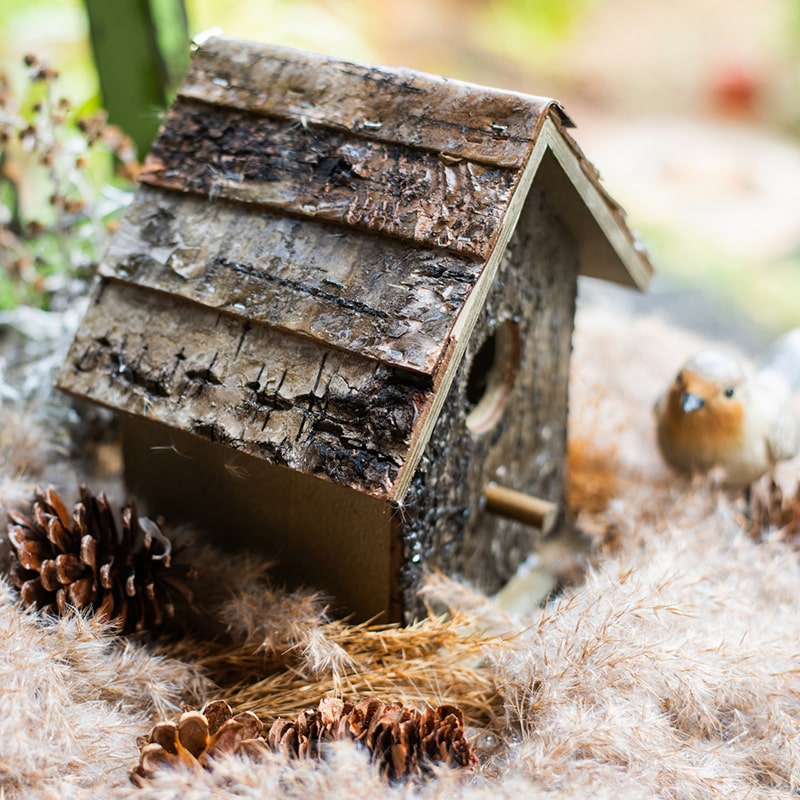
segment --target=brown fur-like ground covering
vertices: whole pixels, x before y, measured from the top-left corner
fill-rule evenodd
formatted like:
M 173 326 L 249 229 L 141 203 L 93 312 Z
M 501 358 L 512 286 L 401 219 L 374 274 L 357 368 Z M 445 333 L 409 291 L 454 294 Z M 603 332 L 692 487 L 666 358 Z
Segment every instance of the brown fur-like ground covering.
M 223 561 L 207 546 L 194 551 L 210 593 L 204 598 L 210 625 L 190 638 L 156 644 L 116 639 L 106 626 L 76 617 L 47 622 L 19 609 L 12 589 L 0 583 L 0 790 L 7 797 L 61 798 L 278 797 L 425 797 L 766 798 L 793 797 L 800 785 L 800 554 L 777 530 L 754 538 L 739 500 L 700 480 L 692 483 L 667 475 L 654 449 L 650 408 L 657 393 L 699 341 L 650 318 L 620 319 L 584 308 L 578 318 L 573 365 L 569 505 L 590 542 L 583 579 L 525 618 L 515 618 L 482 594 L 439 577 L 432 578 L 427 594 L 433 608 L 450 607 L 452 617 L 435 614 L 409 628 L 356 626 L 325 618 L 324 601 L 313 592 L 283 592 L 272 584 L 267 566 L 246 558 Z M 427 783 L 388 786 L 362 752 L 346 741 L 331 747 L 323 761 L 288 761 L 278 754 L 257 765 L 231 757 L 206 772 L 163 772 L 142 790 L 129 783 L 126 771 L 137 761 L 136 739 L 161 718 L 174 718 L 183 707 L 223 695 L 239 710 L 255 709 L 266 722 L 313 705 L 329 692 L 348 697 L 372 694 L 416 704 L 450 702 L 461 706 L 482 763 L 471 776 L 441 770 Z M 2 411 L 0 503 L 25 507 L 36 481 L 56 480 L 69 495 L 63 455 L 52 455 L 52 431 L 4 407 Z M 789 463 L 779 477 L 790 498 L 800 467 Z

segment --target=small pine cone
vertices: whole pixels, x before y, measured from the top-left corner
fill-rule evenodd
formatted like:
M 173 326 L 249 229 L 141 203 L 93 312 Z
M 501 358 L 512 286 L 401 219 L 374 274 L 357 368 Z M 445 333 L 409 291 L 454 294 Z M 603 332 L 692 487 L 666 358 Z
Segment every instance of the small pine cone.
M 128 632 L 157 627 L 175 614 L 175 598 L 179 597 L 191 605 L 192 595 L 189 584 L 196 576 L 191 568 L 173 561 L 172 545 L 161 529 L 162 524 L 137 515 L 133 504 L 123 507 L 121 536 L 104 493 L 94 496 L 82 485 L 80 496 L 71 513 L 53 488 L 36 490 L 31 517 L 11 510 L 8 532 L 12 547 L 9 573 L 12 584 L 19 589 L 21 601 L 55 615 L 63 614 L 69 605 L 83 611 L 91 610 L 117 623 L 121 631 Z
M 398 780 L 409 776 L 426 774 L 433 761 L 455 767 L 473 768 L 478 760 L 465 736 L 462 712 L 455 706 L 445 705 L 420 711 L 397 704 L 385 704 L 376 698 L 365 698 L 355 703 L 325 697 L 317 708 L 301 712 L 294 720 L 277 719 L 266 736 L 270 749 L 296 756 L 318 756 L 320 743 L 348 737 L 366 748 L 388 778 Z
M 294 720 L 279 719 L 274 722 L 267 737 L 267 742 L 272 750 L 296 757 L 310 756 L 319 757 L 319 744 L 346 738 L 353 738 L 349 729 L 349 716 L 354 708 L 353 703 L 330 697 L 326 697 L 321 700 L 317 708 L 301 711 Z
M 140 747 L 140 761 L 130 772 L 131 781 L 141 786 L 156 770 L 183 765 L 192 769 L 209 768 L 214 758 L 229 753 L 245 755 L 252 760 L 257 761 L 270 751 L 260 735 L 263 725 L 261 721 L 253 712 L 245 712 L 234 716 L 228 703 L 223 700 L 209 702 L 202 711 L 185 711 L 177 722 L 159 722 L 147 737 L 142 737 L 138 743 Z
M 758 541 L 778 531 L 783 540 L 796 544 L 800 536 L 800 484 L 795 490 L 794 494 L 786 494 L 773 476 L 766 486 L 763 481 L 755 484 L 752 490 L 749 507 L 750 535 Z
M 478 762 L 475 754 L 465 735 L 464 728 L 463 713 L 458 707 L 451 705 L 442 705 L 434 709 L 428 708 L 423 712 L 420 724 L 420 744 L 422 754 L 431 761 L 443 763 L 449 766 L 466 768 L 476 766 Z

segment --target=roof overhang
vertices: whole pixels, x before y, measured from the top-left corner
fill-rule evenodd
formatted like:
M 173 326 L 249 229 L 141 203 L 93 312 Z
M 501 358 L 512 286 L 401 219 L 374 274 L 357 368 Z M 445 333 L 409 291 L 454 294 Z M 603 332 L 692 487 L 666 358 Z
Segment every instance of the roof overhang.
M 584 275 L 617 283 L 641 290 L 646 289 L 653 274 L 653 267 L 641 242 L 627 225 L 624 211 L 605 190 L 594 167 L 586 158 L 574 139 L 552 118 L 548 118 L 543 124 L 532 159 L 535 169 L 534 182 L 543 189 L 562 220 L 572 232 L 580 246 L 580 272 Z

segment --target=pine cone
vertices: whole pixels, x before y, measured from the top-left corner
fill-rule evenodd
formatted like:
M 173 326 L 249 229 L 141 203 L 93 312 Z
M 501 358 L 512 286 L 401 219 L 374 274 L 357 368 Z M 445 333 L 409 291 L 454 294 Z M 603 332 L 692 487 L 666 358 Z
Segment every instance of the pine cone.
M 245 712 L 234 716 L 228 703 L 223 700 L 209 702 L 202 711 L 185 711 L 177 722 L 159 722 L 147 737 L 142 737 L 138 743 L 141 749 L 139 764 L 130 773 L 131 781 L 141 786 L 156 770 L 181 764 L 193 769 L 210 768 L 212 759 L 223 754 L 230 753 L 245 755 L 256 761 L 269 751 L 265 742 L 259 735 L 264 725 L 253 712 Z
M 456 706 L 444 705 L 421 712 L 398 703 L 388 705 L 374 697 L 355 702 L 323 697 L 317 708 L 303 711 L 293 720 L 277 719 L 265 739 L 259 736 L 263 724 L 255 714 L 247 712 L 234 716 L 227 702 L 220 700 L 209 703 L 202 712 L 186 710 L 177 723 L 163 722 L 156 725 L 148 736 L 140 738 L 138 742 L 141 750 L 139 762 L 130 772 L 131 781 L 141 786 L 156 770 L 182 765 L 195 769 L 213 769 L 213 759 L 224 753 L 244 755 L 257 762 L 272 752 L 281 752 L 293 757 L 321 757 L 322 743 L 348 739 L 366 748 L 384 776 L 393 781 L 430 774 L 433 762 L 472 770 L 479 762 L 465 736 L 462 712 Z
M 194 571 L 185 565 L 173 563 L 172 545 L 161 529 L 163 521 L 155 522 L 145 517 L 138 517 L 133 503 L 122 509 L 122 530 L 120 536 L 105 494 L 93 495 L 83 485 L 71 515 L 53 487 L 35 492 L 32 519 L 18 512 L 9 511 L 8 535 L 12 546 L 10 576 L 12 584 L 19 589 L 21 601 L 55 615 L 63 614 L 69 605 L 83 611 L 93 611 L 117 623 L 123 633 L 158 626 L 175 614 L 174 597 L 179 596 L 190 605 L 193 596 L 187 584 L 196 577 Z
M 354 708 L 354 704 L 337 698 L 326 697 L 321 700 L 317 708 L 301 711 L 294 720 L 278 719 L 274 722 L 267 737 L 267 742 L 272 750 L 285 753 L 295 757 L 302 756 L 318 757 L 321 743 L 347 738 L 353 738 L 349 726 L 349 716 Z
M 795 489 L 794 494 L 786 494 L 773 476 L 766 485 L 763 481 L 754 485 L 750 499 L 749 510 L 750 535 L 757 540 L 778 532 L 782 539 L 796 546 L 800 543 L 800 484 Z
M 266 738 L 270 748 L 297 756 L 318 756 L 320 743 L 348 737 L 366 747 L 386 777 L 395 780 L 428 773 L 433 762 L 470 769 L 478 763 L 464 732 L 462 712 L 456 706 L 445 705 L 420 711 L 406 707 L 399 703 L 386 705 L 376 698 L 365 698 L 355 703 L 325 697 L 316 709 L 301 712 L 295 720 L 277 719 Z

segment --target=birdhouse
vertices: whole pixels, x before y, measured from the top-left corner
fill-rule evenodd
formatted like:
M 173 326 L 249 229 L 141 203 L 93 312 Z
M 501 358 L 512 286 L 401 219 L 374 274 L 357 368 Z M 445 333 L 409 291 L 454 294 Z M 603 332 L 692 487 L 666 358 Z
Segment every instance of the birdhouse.
M 463 576 L 488 591 L 497 590 L 527 556 L 540 533 L 509 515 L 549 528 L 561 501 L 564 481 L 569 363 L 578 273 L 642 288 L 651 274 L 650 263 L 568 131 L 573 124 L 556 101 L 472 85 L 407 70 L 367 66 L 309 53 L 217 37 L 200 46 L 142 170 L 139 188 L 99 269 L 99 282 L 57 382 L 63 390 L 120 412 L 127 484 L 148 511 L 204 527 L 230 546 L 244 544 L 271 555 L 285 580 L 322 588 L 358 618 L 409 619 L 421 608 L 416 591 L 426 570 Z

